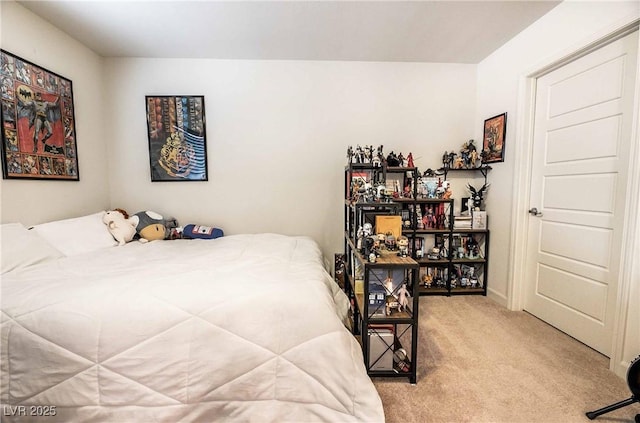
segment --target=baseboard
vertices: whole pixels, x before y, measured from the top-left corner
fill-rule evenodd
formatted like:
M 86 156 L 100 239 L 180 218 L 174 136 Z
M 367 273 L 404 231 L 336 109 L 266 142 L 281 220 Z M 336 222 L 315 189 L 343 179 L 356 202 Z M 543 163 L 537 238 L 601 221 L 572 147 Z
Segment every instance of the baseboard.
M 487 289 L 487 297 L 491 299 L 497 303 L 507 308 L 508 301 L 507 297 L 502 294 L 488 288 Z

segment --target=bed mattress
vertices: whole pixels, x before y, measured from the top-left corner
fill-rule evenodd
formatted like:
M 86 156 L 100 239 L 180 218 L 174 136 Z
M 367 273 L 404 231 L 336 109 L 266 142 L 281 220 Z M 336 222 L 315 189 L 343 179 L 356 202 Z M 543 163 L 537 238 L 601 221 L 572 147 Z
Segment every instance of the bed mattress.
M 25 416 L 54 411 L 46 421 L 136 422 L 219 421 L 267 422 L 304 421 L 384 421 L 381 401 L 364 367 L 361 348 L 343 324 L 349 302 L 323 268 L 319 246 L 309 238 L 266 234 L 246 234 L 210 240 L 179 240 L 129 244 L 56 260 L 12 271 L 2 276 L 1 355 L 3 421 L 24 421 Z

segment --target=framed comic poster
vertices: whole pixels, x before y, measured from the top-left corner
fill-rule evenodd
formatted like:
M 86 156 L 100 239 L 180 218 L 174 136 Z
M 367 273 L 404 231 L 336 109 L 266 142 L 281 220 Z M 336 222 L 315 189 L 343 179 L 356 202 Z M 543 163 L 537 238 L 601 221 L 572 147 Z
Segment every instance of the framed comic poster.
M 70 80 L 4 50 L 0 50 L 0 76 L 2 111 L 1 115 L 2 129 L 2 164 L 3 178 L 69 180 L 78 181 L 79 177 L 72 84 Z
M 204 96 L 146 96 L 147 123 L 149 147 L 151 177 L 152 181 L 208 181 L 205 121 Z
M 504 113 L 485 120 L 484 125 L 484 131 L 482 157 L 482 163 L 503 162 L 504 160 L 504 151 L 506 131 L 507 112 Z

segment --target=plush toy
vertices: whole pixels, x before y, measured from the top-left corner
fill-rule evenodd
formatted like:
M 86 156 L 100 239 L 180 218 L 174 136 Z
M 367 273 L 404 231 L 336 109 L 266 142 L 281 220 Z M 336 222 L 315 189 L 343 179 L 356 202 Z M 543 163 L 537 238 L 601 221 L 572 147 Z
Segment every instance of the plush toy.
M 189 224 L 184 226 L 182 233 L 182 238 L 193 239 L 215 239 L 224 236 L 223 230 L 209 226 L 197 225 L 193 224 Z
M 130 220 L 135 221 L 137 234 L 140 242 L 169 239 L 172 229 L 178 227 L 178 224 L 175 218 L 170 218 L 166 219 L 161 215 L 152 211 L 144 211 L 136 213 Z
M 136 225 L 132 220 L 128 218 L 128 213 L 121 209 L 113 209 L 105 212 L 102 219 L 107 226 L 109 231 L 117 242 L 119 246 L 121 246 L 128 242 L 132 241 L 136 233 Z

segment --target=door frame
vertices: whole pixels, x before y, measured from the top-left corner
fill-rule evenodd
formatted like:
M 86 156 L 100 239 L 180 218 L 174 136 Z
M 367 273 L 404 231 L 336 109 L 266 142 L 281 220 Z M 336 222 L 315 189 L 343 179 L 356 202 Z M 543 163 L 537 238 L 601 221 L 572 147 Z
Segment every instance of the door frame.
M 516 122 L 514 180 L 512 198 L 510 244 L 513 248 L 508 263 L 507 307 L 511 310 L 523 310 L 525 301 L 526 289 L 524 285 L 526 268 L 526 254 L 528 239 L 530 188 L 532 165 L 533 135 L 536 87 L 538 78 L 605 45 L 615 41 L 639 29 L 640 18 L 635 18 L 609 27 L 595 34 L 578 46 L 555 55 L 534 67 L 519 78 Z M 640 122 L 638 118 L 640 114 L 640 53 L 636 69 L 636 80 L 628 175 L 627 196 L 628 200 L 624 212 L 622 251 L 616 300 L 617 307 L 614 318 L 614 331 L 609 368 L 622 378 L 626 373 L 629 362 L 624 360 L 625 334 L 627 326 L 632 281 L 640 276 L 640 264 L 634 265 L 633 258 L 640 255 L 640 174 Z

